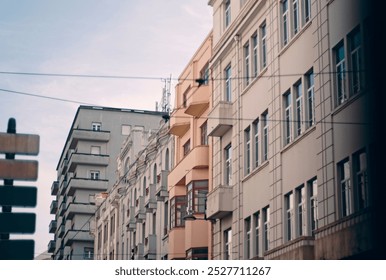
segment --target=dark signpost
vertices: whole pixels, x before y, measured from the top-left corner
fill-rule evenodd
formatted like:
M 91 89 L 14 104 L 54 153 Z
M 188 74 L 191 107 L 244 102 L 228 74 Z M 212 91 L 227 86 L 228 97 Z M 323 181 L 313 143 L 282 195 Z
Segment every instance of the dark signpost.
M 33 160 L 15 160 L 15 155 L 38 155 L 39 151 L 39 135 L 16 134 L 16 121 L 12 117 L 8 122 L 7 133 L 0 133 L 0 154 L 5 154 L 5 159 L 0 159 L 0 180 L 4 180 L 4 184 L 0 186 L 0 205 L 3 209 L 0 213 L 0 260 L 26 260 L 34 258 L 34 240 L 14 240 L 10 239 L 10 234 L 31 234 L 35 232 L 36 222 L 36 214 L 32 213 L 18 213 L 12 212 L 12 207 L 35 207 L 37 200 L 37 188 L 29 186 L 13 186 L 14 180 L 32 181 L 36 181 L 38 176 L 38 162 Z

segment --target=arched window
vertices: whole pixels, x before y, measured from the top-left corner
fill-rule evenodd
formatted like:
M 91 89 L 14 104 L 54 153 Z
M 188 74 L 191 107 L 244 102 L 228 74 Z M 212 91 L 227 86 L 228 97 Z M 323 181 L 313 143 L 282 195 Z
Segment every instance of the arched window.
M 144 176 L 143 183 L 143 195 L 145 198 L 146 194 L 146 176 Z
M 165 170 L 169 170 L 170 166 L 169 151 L 169 150 L 167 147 L 165 154 Z
M 127 174 L 129 170 L 130 164 L 130 157 L 127 157 L 125 161 L 124 175 L 128 175 Z
M 154 164 L 153 173 L 153 184 L 156 184 L 157 182 L 157 166 L 158 165 Z

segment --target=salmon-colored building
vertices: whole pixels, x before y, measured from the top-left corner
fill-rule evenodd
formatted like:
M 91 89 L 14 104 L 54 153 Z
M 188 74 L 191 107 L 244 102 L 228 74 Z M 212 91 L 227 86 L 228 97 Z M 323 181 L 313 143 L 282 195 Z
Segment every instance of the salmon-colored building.
M 211 154 L 207 132 L 207 116 L 211 101 L 211 82 L 209 78 L 209 61 L 211 56 L 212 42 L 212 34 L 209 34 L 182 73 L 179 78 L 175 93 L 175 107 L 171 115 L 169 133 L 175 136 L 175 164 L 168 177 L 168 185 L 170 209 L 169 259 L 208 259 L 208 248 L 209 232 L 211 224 L 205 219 L 206 197 L 210 183 L 210 162 Z

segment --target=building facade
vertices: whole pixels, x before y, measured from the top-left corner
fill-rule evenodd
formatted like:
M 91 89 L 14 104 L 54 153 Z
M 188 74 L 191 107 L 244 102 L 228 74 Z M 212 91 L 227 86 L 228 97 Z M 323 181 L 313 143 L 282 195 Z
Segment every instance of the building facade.
M 53 253 L 53 259 L 94 259 L 94 239 L 90 232 L 90 222 L 97 208 L 95 204 L 101 197 L 100 193 L 107 192 L 116 182 L 117 158 L 122 145 L 132 130 L 140 129 L 145 130 L 156 129 L 161 118 L 161 113 L 157 112 L 99 107 L 80 106 L 77 111 L 62 152 L 57 168 L 57 180 L 52 183 L 51 193 L 55 198 L 51 205 L 50 213 L 55 215 L 49 226 L 49 232 L 54 234 L 54 239 L 48 243 L 48 251 Z
M 168 133 L 168 123 L 162 122 L 160 129 L 153 131 L 132 131 L 122 147 L 121 152 L 118 157 L 118 169 L 119 179 L 99 205 L 95 215 L 95 226 L 93 231 L 95 235 L 95 259 L 123 259 L 144 260 L 167 259 L 168 252 L 167 248 L 168 240 L 167 232 L 168 224 L 168 207 L 167 176 L 173 164 L 173 142 Z M 134 147 L 140 143 L 141 149 Z
M 208 259 L 208 248 L 210 241 L 210 222 L 205 220 L 206 197 L 210 183 L 210 164 L 211 152 L 207 132 L 207 114 L 209 110 L 211 101 L 211 82 L 209 78 L 209 60 L 211 56 L 212 44 L 212 34 L 209 34 L 179 77 L 175 93 L 175 107 L 171 115 L 169 132 L 174 138 L 174 160 L 175 164 L 168 177 L 169 206 L 170 210 L 170 223 L 168 235 L 169 240 L 168 259 Z M 185 219 L 188 215 L 191 219 Z
M 370 87 L 366 81 L 366 62 L 365 58 L 368 14 L 363 1 L 341 0 L 328 1 L 306 0 L 247 0 L 243 1 L 221 0 L 210 0 L 209 5 L 213 7 L 213 53 L 210 63 L 211 76 L 213 80 L 213 107 L 208 115 L 208 133 L 213 140 L 213 174 L 207 200 L 207 217 L 216 220 L 212 228 L 212 259 L 330 259 L 365 258 L 372 250 L 370 227 L 371 215 L 369 211 L 371 191 L 369 178 L 370 144 L 367 106 Z

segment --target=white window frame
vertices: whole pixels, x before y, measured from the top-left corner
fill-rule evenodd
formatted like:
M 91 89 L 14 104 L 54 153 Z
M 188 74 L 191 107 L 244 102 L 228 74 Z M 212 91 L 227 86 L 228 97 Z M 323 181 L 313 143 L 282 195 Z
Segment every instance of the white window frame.
M 347 90 L 346 65 L 346 60 L 345 56 L 346 52 L 345 49 L 345 45 L 343 41 L 342 41 L 334 48 L 335 68 L 335 74 L 336 94 L 336 98 L 337 106 L 338 106 L 344 103 L 348 98 Z M 341 59 L 339 54 L 341 50 L 343 53 L 343 55 Z
M 267 111 L 262 115 L 263 127 L 263 161 L 267 161 L 268 160 L 269 152 L 269 118 L 268 111 Z
M 93 180 L 100 180 L 100 171 L 96 170 L 90 170 L 90 179 Z
M 260 37 L 261 43 L 260 41 L 261 51 L 261 57 L 260 61 L 261 65 L 261 69 L 265 69 L 263 68 L 267 67 L 267 26 L 265 20 L 260 26 L 259 31 L 260 29 Z
M 292 16 L 293 14 L 292 24 L 293 28 L 292 29 L 293 36 L 297 34 L 299 32 L 301 24 L 300 19 L 300 12 L 299 1 L 301 0 L 292 0 Z
M 289 90 L 284 93 L 283 97 L 284 109 L 284 123 L 285 125 L 284 130 L 284 134 L 285 136 L 284 141 L 285 145 L 289 144 L 292 140 L 292 95 L 291 90 Z
M 308 186 L 309 206 L 309 212 L 308 210 L 309 216 L 308 220 L 309 222 L 309 227 L 310 235 L 314 235 L 315 230 L 318 228 L 318 198 L 317 200 L 318 193 L 318 189 L 317 178 L 314 178 L 309 181 L 308 182 Z
M 244 254 L 245 259 L 250 259 L 251 257 L 252 235 L 252 224 L 251 217 L 247 217 L 244 221 L 245 239 L 245 256 Z
M 92 122 L 92 131 L 101 131 L 101 123 L 99 122 Z
M 232 229 L 230 228 L 224 231 L 224 259 L 227 260 L 232 260 Z
M 297 229 L 296 234 L 298 236 L 303 236 L 307 234 L 307 221 L 306 200 L 306 189 L 303 184 L 295 190 L 296 198 L 296 204 L 297 208 L 296 215 L 297 213 L 296 226 Z
M 254 166 L 255 168 L 259 166 L 260 162 L 260 150 L 259 152 L 260 146 L 260 124 L 259 119 L 257 119 L 253 122 L 254 140 Z
M 250 126 L 248 126 L 244 131 L 245 143 L 244 141 L 245 147 L 245 163 L 244 161 L 245 167 L 245 175 L 248 175 L 251 171 L 251 133 Z
M 353 205 L 353 193 L 351 181 L 351 165 L 348 157 L 346 159 L 338 163 L 339 186 L 339 191 L 341 199 L 340 198 L 341 204 L 341 213 L 342 217 L 345 217 L 350 215 L 354 212 Z
M 294 228 L 295 221 L 294 216 L 294 205 L 293 192 L 291 192 L 285 195 L 285 233 L 286 241 L 289 241 L 295 239 Z
M 315 105 L 314 86 L 314 74 L 312 68 L 305 76 L 306 85 L 307 89 L 307 112 L 308 110 L 307 119 L 308 127 L 314 126 L 315 122 Z
M 289 27 L 289 20 L 290 22 L 289 15 L 289 7 L 288 0 L 282 0 L 281 3 L 281 13 L 282 39 L 282 45 L 285 46 L 288 44 L 290 38 L 289 35 L 290 28 Z
M 295 108 L 295 120 L 296 118 L 295 125 L 296 125 L 295 130 L 295 136 L 297 137 L 301 135 L 303 131 L 303 90 L 302 86 L 303 86 L 301 79 L 299 82 L 295 84 L 294 88 Z
M 230 24 L 231 22 L 231 0 L 226 0 L 224 3 L 224 23 L 226 29 Z
M 260 235 L 261 227 L 260 222 L 261 224 L 260 217 L 260 213 L 259 211 L 253 214 L 254 222 L 254 254 L 256 257 L 260 256 L 260 250 L 261 246 L 260 241 Z
M 224 71 L 225 81 L 224 87 L 225 97 L 225 101 L 230 102 L 232 102 L 232 85 L 231 81 L 232 71 L 231 64 L 228 64 Z
M 231 186 L 232 184 L 232 148 L 231 144 L 230 144 L 226 146 L 224 150 L 224 158 L 225 160 L 224 165 L 225 163 L 224 172 L 224 180 L 226 185 Z
M 250 45 L 248 41 L 244 46 L 244 71 L 245 87 L 247 87 L 250 83 Z
M 264 248 L 263 246 L 264 251 L 268 251 L 270 248 L 270 211 L 270 207 L 268 206 L 263 209 L 263 224 L 264 228 L 263 235 L 263 240 Z
M 258 56 L 259 52 L 259 44 L 257 31 L 252 37 L 252 43 L 253 61 L 253 77 L 255 77 L 256 78 L 259 72 L 259 54 Z

